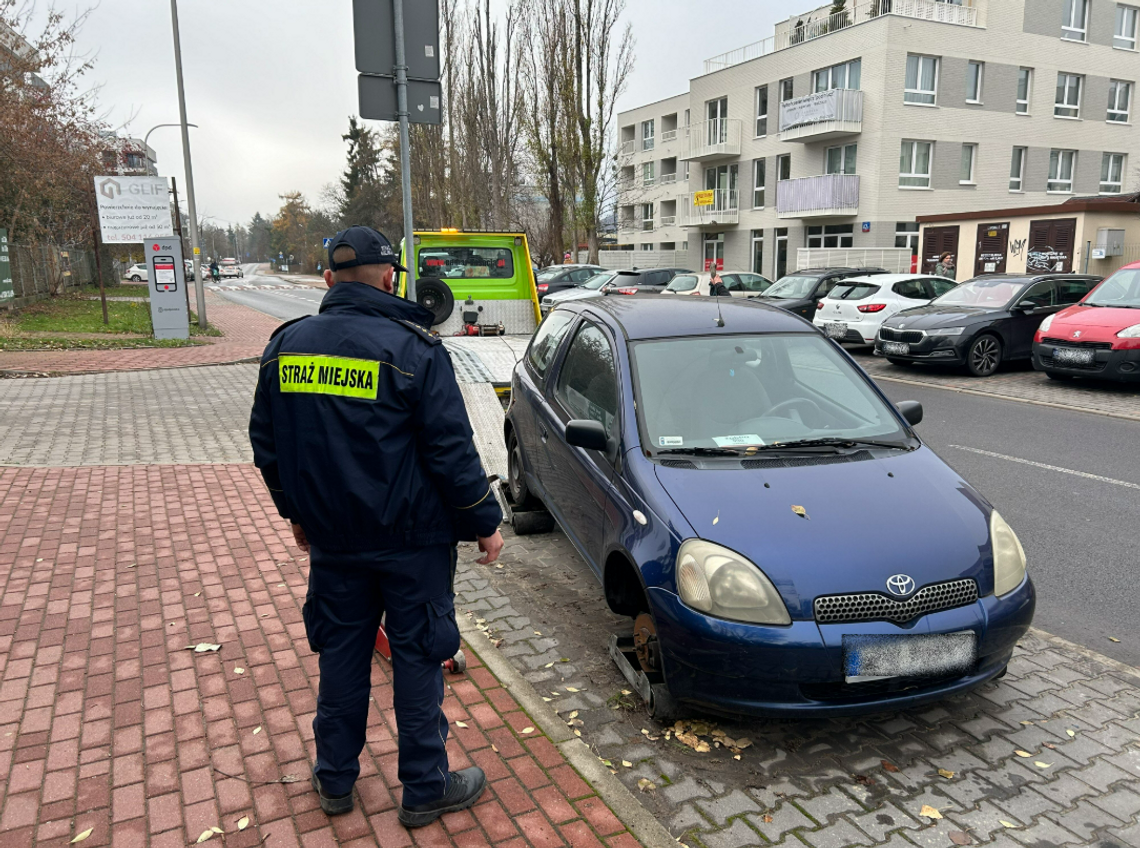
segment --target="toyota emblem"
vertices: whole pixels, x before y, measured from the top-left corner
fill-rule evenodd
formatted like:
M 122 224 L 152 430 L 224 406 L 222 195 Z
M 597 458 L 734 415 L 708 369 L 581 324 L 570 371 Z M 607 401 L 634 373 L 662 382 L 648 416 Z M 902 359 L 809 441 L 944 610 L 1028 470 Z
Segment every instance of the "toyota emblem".
M 903 574 L 898 574 L 890 577 L 886 582 L 887 589 L 893 594 L 900 597 L 904 597 L 912 593 L 915 588 L 915 582 L 910 576 Z

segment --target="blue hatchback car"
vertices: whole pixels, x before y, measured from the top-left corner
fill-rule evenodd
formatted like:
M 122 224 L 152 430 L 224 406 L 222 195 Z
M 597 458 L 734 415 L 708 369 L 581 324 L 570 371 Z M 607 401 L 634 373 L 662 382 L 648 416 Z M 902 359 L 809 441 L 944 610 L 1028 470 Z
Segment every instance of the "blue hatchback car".
M 800 317 L 749 300 L 605 298 L 561 305 L 545 319 L 515 371 L 504 433 L 509 453 L 508 491 L 516 505 L 547 508 L 601 581 L 611 610 L 633 618 L 636 659 L 652 686 L 651 711 L 665 718 L 681 704 L 732 714 L 806 716 L 870 712 L 913 706 L 968 689 L 1003 674 L 1015 645 L 1031 624 L 1036 598 L 1018 537 L 989 503 L 919 439 L 912 428 L 923 415 L 917 403 L 893 405 L 847 354 Z

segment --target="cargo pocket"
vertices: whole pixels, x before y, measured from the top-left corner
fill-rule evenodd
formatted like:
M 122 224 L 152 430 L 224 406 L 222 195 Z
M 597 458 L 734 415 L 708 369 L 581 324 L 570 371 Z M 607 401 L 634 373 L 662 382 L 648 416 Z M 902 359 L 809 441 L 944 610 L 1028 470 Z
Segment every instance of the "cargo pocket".
M 426 604 L 428 623 L 424 647 L 427 658 L 434 662 L 442 662 L 454 656 L 460 648 L 460 636 L 456 620 L 453 596 L 449 593 L 435 598 Z
M 323 641 L 320 635 L 322 618 L 317 607 L 318 601 L 310 591 L 302 608 L 302 616 L 310 649 L 317 654 L 321 653 Z

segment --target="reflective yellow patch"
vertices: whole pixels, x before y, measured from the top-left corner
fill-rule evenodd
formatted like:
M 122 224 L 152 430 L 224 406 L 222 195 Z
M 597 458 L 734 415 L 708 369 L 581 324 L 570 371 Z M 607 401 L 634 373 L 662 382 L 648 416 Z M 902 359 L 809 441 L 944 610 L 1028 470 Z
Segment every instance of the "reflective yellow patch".
M 288 393 L 304 393 L 332 395 L 376 400 L 378 389 L 379 362 L 357 359 L 325 356 L 281 355 L 279 359 L 279 375 L 280 391 Z

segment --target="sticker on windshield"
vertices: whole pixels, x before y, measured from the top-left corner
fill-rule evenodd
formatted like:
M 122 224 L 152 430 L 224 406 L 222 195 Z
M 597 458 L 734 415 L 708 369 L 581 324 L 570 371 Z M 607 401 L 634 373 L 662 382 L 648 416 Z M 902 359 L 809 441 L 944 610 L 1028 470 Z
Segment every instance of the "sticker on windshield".
M 731 447 L 761 445 L 765 444 L 761 437 L 755 434 L 748 434 L 746 435 L 736 435 L 730 436 L 714 437 L 713 440 L 718 447 Z
M 675 436 L 661 436 L 659 439 L 659 447 L 681 447 L 684 443 L 683 437 Z

